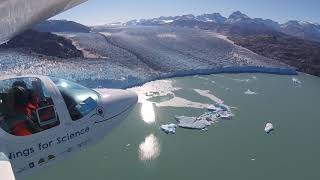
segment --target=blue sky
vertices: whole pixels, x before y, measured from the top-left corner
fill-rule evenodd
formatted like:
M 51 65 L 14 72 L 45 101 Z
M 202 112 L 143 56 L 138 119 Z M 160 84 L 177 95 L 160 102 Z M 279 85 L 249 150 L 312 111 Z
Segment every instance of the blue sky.
M 218 12 L 225 16 L 229 16 L 234 11 L 239 10 L 251 17 L 257 17 L 273 19 L 282 23 L 283 22 L 294 19 L 297 20 L 310 21 L 320 23 L 320 0 L 89 0 L 89 1 L 53 18 L 56 19 L 64 19 L 73 20 L 88 25 L 106 24 L 106 23 L 122 21 L 123 22 L 133 19 L 149 18 L 162 16 L 189 14 L 193 14 L 197 15 L 205 13 L 209 13 Z

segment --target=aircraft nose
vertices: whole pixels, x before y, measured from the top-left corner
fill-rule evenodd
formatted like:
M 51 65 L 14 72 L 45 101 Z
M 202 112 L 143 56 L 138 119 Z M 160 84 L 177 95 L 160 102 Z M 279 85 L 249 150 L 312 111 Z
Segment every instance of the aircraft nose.
M 137 94 L 131 91 L 127 90 L 123 90 L 105 89 L 96 89 L 96 90 L 100 95 L 100 101 L 99 105 L 104 108 L 104 118 L 109 119 L 107 118 L 112 118 L 116 116 L 118 116 L 124 113 L 127 113 L 134 107 L 138 100 L 138 98 Z

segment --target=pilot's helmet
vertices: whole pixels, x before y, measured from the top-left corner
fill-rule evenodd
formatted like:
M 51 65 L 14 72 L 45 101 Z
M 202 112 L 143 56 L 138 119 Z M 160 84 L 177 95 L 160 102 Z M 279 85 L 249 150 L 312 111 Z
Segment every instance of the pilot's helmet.
M 26 82 L 21 81 L 17 81 L 13 83 L 12 87 L 12 91 L 14 99 L 14 104 L 18 106 L 24 106 L 28 103 L 30 98 L 30 94 L 25 83 Z
M 19 81 L 15 81 L 12 85 L 12 87 L 22 87 L 27 89 L 27 86 L 25 82 L 21 80 L 17 80 Z

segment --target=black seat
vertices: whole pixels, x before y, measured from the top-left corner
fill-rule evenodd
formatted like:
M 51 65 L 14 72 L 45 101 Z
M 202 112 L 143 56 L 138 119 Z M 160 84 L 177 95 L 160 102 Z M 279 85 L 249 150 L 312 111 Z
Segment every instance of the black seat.
M 7 98 L 8 94 L 6 93 L 0 93 L 0 116 L 2 116 L 8 113 L 6 113 L 7 109 L 6 105 L 7 103 Z

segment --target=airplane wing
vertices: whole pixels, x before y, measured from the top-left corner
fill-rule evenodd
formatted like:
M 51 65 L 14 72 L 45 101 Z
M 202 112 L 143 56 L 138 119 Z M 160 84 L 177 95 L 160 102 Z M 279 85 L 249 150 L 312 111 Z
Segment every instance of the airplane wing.
M 73 7 L 83 3 L 88 0 L 0 0 L 0 44 L 5 43 L 14 36 L 40 22 L 52 17 Z
M 5 154 L 1 152 L 0 153 L 0 172 L 1 180 L 15 180 L 15 178 L 12 168 L 11 164 L 9 160 Z

